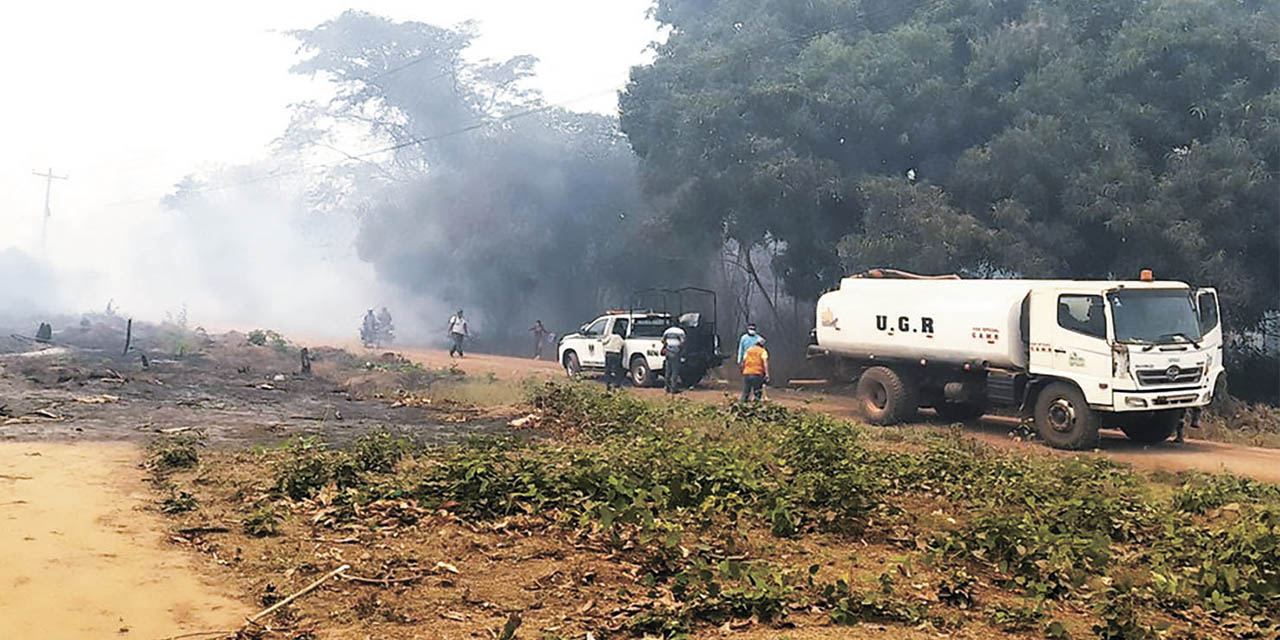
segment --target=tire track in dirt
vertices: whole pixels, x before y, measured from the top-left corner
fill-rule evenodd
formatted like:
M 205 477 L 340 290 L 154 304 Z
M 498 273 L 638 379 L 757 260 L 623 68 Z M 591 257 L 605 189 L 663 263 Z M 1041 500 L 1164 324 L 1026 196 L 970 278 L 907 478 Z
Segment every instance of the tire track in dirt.
M 139 510 L 152 498 L 137 465 L 143 453 L 136 445 L 106 442 L 60 443 L 0 442 L 0 573 L 0 638 L 96 639 L 125 638 L 152 640 L 192 631 L 237 628 L 249 609 L 196 572 L 194 559 L 180 550 L 164 547 L 164 525 L 156 513 Z

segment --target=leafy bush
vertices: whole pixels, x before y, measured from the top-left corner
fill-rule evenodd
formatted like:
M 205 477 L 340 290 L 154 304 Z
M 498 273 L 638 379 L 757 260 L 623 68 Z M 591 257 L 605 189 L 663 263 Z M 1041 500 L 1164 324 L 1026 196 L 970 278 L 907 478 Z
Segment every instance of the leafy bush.
M 1231 503 L 1248 502 L 1269 502 L 1273 504 L 1280 504 L 1280 485 L 1259 482 L 1248 478 L 1224 474 L 1191 473 L 1172 499 L 1173 505 L 1178 510 L 1194 514 L 1202 514 Z
M 289 442 L 285 451 L 286 455 L 276 463 L 274 470 L 275 489 L 291 499 L 300 500 L 309 497 L 329 482 L 332 477 L 332 461 L 318 441 L 308 438 L 299 438 Z
M 269 504 L 262 504 L 252 513 L 242 521 L 245 532 L 249 535 L 255 537 L 261 537 L 277 535 L 279 531 L 279 521 L 273 506 Z
M 199 462 L 198 448 L 203 445 L 203 437 L 196 433 L 184 432 L 163 437 L 152 442 L 150 446 L 150 466 L 155 469 L 161 471 L 192 468 Z

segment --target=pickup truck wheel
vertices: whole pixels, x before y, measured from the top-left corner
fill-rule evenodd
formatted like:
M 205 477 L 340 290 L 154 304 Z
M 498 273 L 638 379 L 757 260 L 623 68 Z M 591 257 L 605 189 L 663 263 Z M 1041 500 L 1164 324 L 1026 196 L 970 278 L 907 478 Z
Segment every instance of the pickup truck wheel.
M 872 367 L 863 372 L 858 381 L 856 389 L 856 396 L 863 414 L 870 424 L 887 425 L 903 421 L 913 415 L 917 409 L 917 391 L 913 385 L 893 370 L 886 367 Z
M 1097 414 L 1089 407 L 1082 393 L 1073 385 L 1061 382 L 1054 382 L 1045 387 L 1038 395 L 1034 415 L 1037 432 L 1044 441 L 1054 448 L 1075 450 L 1096 448 L 1099 441 L 1099 422 Z
M 640 388 L 653 386 L 655 377 L 643 355 L 632 358 L 629 369 L 631 380 L 634 386 Z
M 1184 410 L 1167 410 L 1139 416 L 1124 420 L 1119 423 L 1120 428 L 1130 440 L 1145 444 L 1155 444 L 1167 440 L 1176 430 L 1178 425 L 1184 418 Z
M 979 418 L 985 413 L 984 408 L 980 405 L 972 403 L 956 402 L 941 402 L 934 407 L 939 417 L 950 422 L 966 422 Z
M 572 379 L 577 379 L 581 374 L 582 370 L 579 359 L 575 352 L 569 351 L 564 355 L 563 365 L 567 376 Z

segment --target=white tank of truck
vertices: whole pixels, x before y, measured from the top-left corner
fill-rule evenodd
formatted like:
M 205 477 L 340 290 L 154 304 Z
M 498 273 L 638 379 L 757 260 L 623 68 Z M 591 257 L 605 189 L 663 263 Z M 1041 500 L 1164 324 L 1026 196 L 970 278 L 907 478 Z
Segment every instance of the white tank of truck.
M 1022 340 L 1020 324 L 1024 304 L 1032 286 L 1025 280 L 899 280 L 868 278 L 844 278 L 839 289 L 822 295 L 818 302 L 819 316 L 816 329 L 818 343 L 834 351 L 886 358 L 963 362 L 985 362 L 994 367 L 1018 368 L 1027 366 L 1027 350 Z
M 962 420 L 976 417 L 994 407 L 1010 407 L 1034 422 L 1041 437 L 1052 446 L 1075 449 L 1096 446 L 1100 427 L 1121 428 L 1131 439 L 1158 443 L 1178 431 L 1186 411 L 1208 405 L 1222 375 L 1222 337 L 1216 292 L 1173 281 L 1155 281 L 1148 270 L 1132 281 L 990 280 L 918 276 L 888 269 L 843 279 L 839 288 L 820 296 L 808 354 L 836 381 L 855 381 L 860 407 L 870 422 L 884 424 L 906 420 L 920 407 L 934 408 L 943 418 Z

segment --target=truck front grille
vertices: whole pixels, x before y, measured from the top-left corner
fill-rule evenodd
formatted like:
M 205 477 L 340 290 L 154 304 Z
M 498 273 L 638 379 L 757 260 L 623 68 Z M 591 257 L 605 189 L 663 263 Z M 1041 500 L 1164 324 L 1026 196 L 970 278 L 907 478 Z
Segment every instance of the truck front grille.
M 1138 382 L 1143 385 L 1195 384 L 1199 382 L 1203 372 L 1203 367 L 1180 368 L 1175 365 L 1164 369 L 1154 369 L 1140 370 L 1136 371 Z

